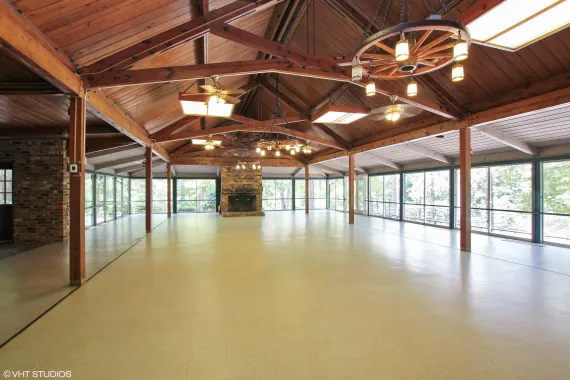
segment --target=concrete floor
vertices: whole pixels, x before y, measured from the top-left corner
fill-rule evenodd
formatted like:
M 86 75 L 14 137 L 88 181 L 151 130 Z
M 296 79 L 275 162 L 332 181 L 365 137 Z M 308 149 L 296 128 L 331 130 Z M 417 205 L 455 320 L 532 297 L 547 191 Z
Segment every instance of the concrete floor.
M 69 286 L 69 245 L 67 241 L 44 245 L 0 260 L 0 344 L 6 341 L 39 316 L 66 296 L 76 288 Z M 113 260 L 132 246 L 145 236 L 145 220 L 144 215 L 133 215 L 127 218 L 123 218 L 86 230 L 86 277 L 90 278 Z M 155 227 L 166 220 L 166 216 L 158 214 L 153 216 L 153 226 Z
M 357 226 L 346 225 L 346 215 L 332 212 L 297 213 L 279 212 L 260 218 L 221 218 L 212 214 L 174 216 L 0 350 L 0 370 L 69 369 L 75 379 L 387 379 L 570 379 L 570 280 L 568 262 L 570 250 L 561 248 L 546 249 L 503 239 L 474 236 L 474 254 L 460 253 L 455 247 L 453 231 L 357 216 Z

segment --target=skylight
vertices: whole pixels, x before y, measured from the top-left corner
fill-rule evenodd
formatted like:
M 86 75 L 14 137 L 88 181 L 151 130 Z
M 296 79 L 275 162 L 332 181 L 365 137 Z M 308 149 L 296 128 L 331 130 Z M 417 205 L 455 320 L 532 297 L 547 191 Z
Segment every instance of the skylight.
M 539 40 L 564 28 L 570 26 L 570 0 L 506 0 L 467 25 L 473 41 L 492 46 L 509 50 L 517 50 Z

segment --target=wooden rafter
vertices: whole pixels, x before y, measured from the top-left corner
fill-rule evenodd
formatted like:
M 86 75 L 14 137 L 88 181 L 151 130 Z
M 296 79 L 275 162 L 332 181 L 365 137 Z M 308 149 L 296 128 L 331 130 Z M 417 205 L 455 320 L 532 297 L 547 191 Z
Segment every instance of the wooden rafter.
M 195 165 L 218 166 L 233 166 L 239 161 L 239 157 L 225 157 L 221 156 L 219 157 L 189 157 L 191 158 L 177 157 L 173 158 L 172 164 L 177 165 Z M 305 167 L 304 163 L 300 161 L 289 159 L 263 158 L 262 159 L 256 158 L 255 161 L 259 161 L 262 166 L 271 167 Z
M 150 137 L 155 140 L 160 140 L 168 137 L 175 133 L 176 131 L 198 125 L 198 124 L 202 118 L 197 116 L 186 116 L 179 120 L 152 134 Z
M 187 41 L 202 37 L 209 32 L 211 27 L 220 23 L 224 23 L 231 22 L 257 11 L 263 10 L 276 4 L 279 0 L 259 0 L 254 3 L 247 1 L 239 0 L 207 13 L 203 17 L 198 17 L 187 22 L 179 25 L 113 54 L 112 55 L 80 69 L 81 74 L 92 73 L 100 73 L 105 71 L 110 72 L 124 69 L 152 55 Z

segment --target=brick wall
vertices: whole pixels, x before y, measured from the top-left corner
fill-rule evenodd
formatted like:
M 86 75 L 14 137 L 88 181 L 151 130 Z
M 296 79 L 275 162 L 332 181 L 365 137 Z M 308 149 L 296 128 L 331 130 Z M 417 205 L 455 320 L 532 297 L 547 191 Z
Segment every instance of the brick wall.
M 0 141 L 0 161 L 13 163 L 13 188 L 14 241 L 19 242 L 40 242 L 44 243 L 59 241 L 68 236 L 69 230 L 68 206 L 69 194 L 69 175 L 67 169 L 67 162 L 65 140 Z
M 256 195 L 256 208 L 258 212 L 262 211 L 262 170 L 254 170 L 249 168 L 245 169 L 237 169 L 233 166 L 223 166 L 221 169 L 221 204 L 223 213 L 228 211 L 228 194 L 237 193 L 251 193 Z

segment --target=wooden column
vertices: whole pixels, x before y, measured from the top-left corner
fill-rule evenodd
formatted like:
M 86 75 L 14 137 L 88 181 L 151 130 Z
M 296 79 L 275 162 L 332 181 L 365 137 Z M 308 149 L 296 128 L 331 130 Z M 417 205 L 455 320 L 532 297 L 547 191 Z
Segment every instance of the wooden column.
M 167 164 L 167 217 L 171 219 L 171 179 L 172 181 L 171 174 L 171 164 L 169 161 Z
M 78 169 L 77 173 L 70 173 L 70 238 L 69 242 L 70 266 L 70 283 L 74 286 L 79 286 L 84 282 L 85 274 L 85 170 L 86 160 L 85 155 L 86 117 L 86 102 L 84 98 L 76 97 L 70 98 L 70 113 L 69 146 L 68 150 L 70 163 L 72 165 L 77 165 Z
M 460 187 L 459 191 L 460 199 L 460 247 L 462 251 L 471 251 L 471 153 L 470 130 L 469 128 L 460 129 Z
M 349 224 L 354 224 L 355 216 L 354 218 L 355 212 L 354 206 L 355 200 L 355 159 L 354 154 L 349 154 L 349 204 L 348 208 L 349 212 Z
M 309 169 L 309 165 L 305 165 L 305 213 L 308 214 L 309 212 L 309 174 L 310 176 Z
M 146 191 L 145 203 L 146 205 L 146 232 L 148 233 L 152 232 L 152 147 L 146 147 L 145 167 Z

